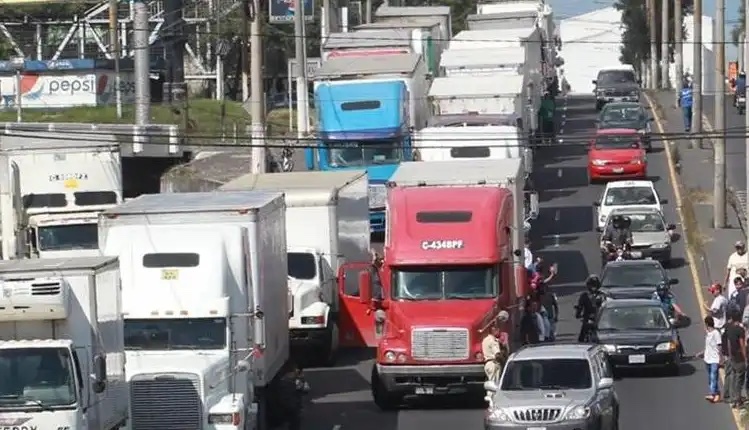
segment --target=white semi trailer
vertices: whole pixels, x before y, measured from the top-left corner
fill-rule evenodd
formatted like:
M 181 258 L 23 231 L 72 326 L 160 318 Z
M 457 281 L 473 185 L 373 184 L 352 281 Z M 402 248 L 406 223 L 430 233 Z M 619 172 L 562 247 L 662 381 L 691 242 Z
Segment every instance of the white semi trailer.
M 292 347 L 301 347 L 304 358 L 320 364 L 330 364 L 334 362 L 339 343 L 337 275 L 340 265 L 346 261 L 366 261 L 370 246 L 368 197 L 368 181 L 366 172 L 362 170 L 335 172 L 321 172 L 317 171 L 245 175 L 226 184 L 220 188 L 225 191 L 253 190 L 278 191 L 285 193 L 286 209 L 286 237 L 288 260 L 289 291 L 293 298 L 289 323 Z
M 123 427 L 128 419 L 128 392 L 125 377 L 125 360 L 120 289 L 120 274 L 117 259 L 104 257 L 84 257 L 61 259 L 29 259 L 0 262 L 0 428 L 15 430 L 39 430 L 54 429 L 77 430 L 108 430 Z
M 122 181 L 120 151 L 114 135 L 99 135 L 96 141 L 71 139 L 69 135 L 39 132 L 30 137 L 28 133 L 21 136 L 10 134 L 0 135 L 0 219 L 3 259 L 30 257 L 52 258 L 98 256 L 97 223 L 99 213 L 122 202 Z
M 127 375 L 130 387 L 132 429 L 228 430 L 265 429 L 273 419 L 272 413 L 284 411 L 275 395 L 282 369 L 289 357 L 287 270 L 284 197 L 280 192 L 252 192 L 178 193 L 143 195 L 105 212 L 100 217 L 100 246 L 105 255 L 119 256 L 121 263 Z

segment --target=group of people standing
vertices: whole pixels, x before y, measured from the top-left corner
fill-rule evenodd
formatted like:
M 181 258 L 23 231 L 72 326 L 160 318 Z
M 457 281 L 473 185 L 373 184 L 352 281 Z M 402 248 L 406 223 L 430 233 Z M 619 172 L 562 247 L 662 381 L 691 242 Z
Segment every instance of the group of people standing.
M 555 264 L 549 265 L 540 257 L 534 257 L 530 248 L 530 243 L 528 240 L 525 247 L 524 263 L 529 282 L 529 292 L 523 300 L 523 311 L 520 323 L 520 331 L 521 341 L 523 345 L 554 341 L 556 336 L 556 327 L 559 317 L 559 309 L 557 297 L 551 290 L 549 286 L 557 274 L 557 268 Z

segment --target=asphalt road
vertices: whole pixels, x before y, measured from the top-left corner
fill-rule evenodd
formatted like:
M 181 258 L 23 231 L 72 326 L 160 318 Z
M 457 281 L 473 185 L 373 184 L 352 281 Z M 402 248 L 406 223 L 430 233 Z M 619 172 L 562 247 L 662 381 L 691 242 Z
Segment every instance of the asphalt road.
M 746 119 L 744 115 L 739 115 L 733 104 L 731 96 L 726 96 L 726 104 L 724 109 L 726 121 L 725 130 L 730 137 L 726 139 L 726 178 L 727 186 L 739 190 L 745 190 L 747 186 L 746 179 L 746 144 L 744 135 L 747 133 L 745 123 Z M 716 125 L 714 118 L 715 105 L 714 96 L 704 96 L 703 111 L 705 115 L 714 129 L 719 130 L 724 129 Z
M 579 326 L 573 318 L 573 305 L 587 274 L 599 272 L 600 266 L 596 234 L 593 230 L 593 202 L 598 199 L 603 187 L 588 185 L 586 170 L 586 148 L 578 142 L 592 134 L 595 115 L 593 98 L 574 98 L 562 103 L 563 123 L 561 138 L 574 145 L 561 144 L 557 147 L 545 149 L 537 158 L 537 187 L 541 192 L 541 215 L 534 225 L 534 244 L 547 261 L 559 263 L 559 276 L 553 287 L 560 298 L 561 316 L 559 327 L 560 340 L 575 340 Z M 380 412 L 372 402 L 368 382 L 372 364 L 371 354 L 364 352 L 347 354 L 336 367 L 325 369 L 310 369 L 306 370 L 312 388 L 305 413 L 304 430 L 398 430 L 429 429 L 434 430 L 482 430 L 483 405 L 465 405 L 453 399 L 426 403 L 407 410 L 389 413 Z M 726 405 L 710 405 L 704 399 L 707 383 L 702 361 L 696 360 L 682 364 L 682 376 L 666 377 L 654 372 L 629 373 L 615 383 L 621 406 L 621 430 L 661 429 L 676 430 L 716 429 L 725 430 L 736 428 L 729 409 Z M 684 330 L 681 335 L 689 355 L 701 350 L 702 338 L 698 306 L 685 258 L 683 242 L 678 241 L 674 249 L 675 267 L 670 274 L 682 282 L 674 288 L 681 306 L 695 320 L 695 325 Z M 649 157 L 649 173 L 656 182 L 660 194 L 669 201 L 666 212 L 669 221 L 679 223 L 674 208 L 674 196 L 669 181 L 665 154 L 657 144 L 656 149 Z M 299 159 L 296 165 L 303 166 Z

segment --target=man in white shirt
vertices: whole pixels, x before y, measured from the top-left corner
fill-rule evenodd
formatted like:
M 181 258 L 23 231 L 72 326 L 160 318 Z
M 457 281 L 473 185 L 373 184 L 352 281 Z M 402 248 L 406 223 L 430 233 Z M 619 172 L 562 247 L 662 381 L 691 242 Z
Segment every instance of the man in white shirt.
M 530 247 L 531 246 L 530 241 L 526 241 L 524 251 L 524 266 L 526 270 L 533 271 L 534 269 L 534 257 Z
M 714 328 L 720 332 L 725 324 L 725 323 L 728 300 L 723 294 L 723 289 L 721 285 L 717 283 L 713 283 L 708 289 L 713 297 L 713 301 L 709 306 L 705 306 L 708 314 L 713 317 L 714 324 Z
M 719 381 L 719 368 L 721 360 L 721 350 L 722 338 L 719 332 L 714 326 L 714 319 L 708 315 L 704 319 L 705 327 L 705 346 L 702 352 L 697 354 L 697 356 L 703 358 L 706 366 L 708 377 L 708 393 L 705 398 L 709 401 L 715 403 L 720 402 Z
M 749 256 L 746 251 L 746 245 L 741 241 L 737 241 L 735 244 L 735 252 L 729 256 L 727 264 L 724 284 L 728 286 L 728 292 L 729 298 L 736 288 L 730 281 L 735 278 L 739 269 L 749 269 Z

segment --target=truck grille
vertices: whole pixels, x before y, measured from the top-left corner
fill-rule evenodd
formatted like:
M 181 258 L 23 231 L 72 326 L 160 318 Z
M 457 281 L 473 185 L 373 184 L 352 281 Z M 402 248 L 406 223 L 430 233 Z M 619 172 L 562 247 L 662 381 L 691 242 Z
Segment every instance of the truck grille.
M 202 405 L 200 393 L 200 384 L 196 374 L 142 374 L 134 376 L 130 382 L 131 417 L 133 430 L 200 430 L 202 426 Z
M 558 420 L 561 414 L 561 408 L 529 408 L 527 409 L 523 409 L 515 410 L 513 414 L 515 419 L 519 422 L 552 422 Z
M 61 290 L 61 286 L 60 282 L 41 282 L 39 283 L 33 283 L 31 289 L 31 294 L 35 296 L 48 295 L 56 295 L 60 294 Z
M 412 347 L 412 358 L 420 360 L 463 360 L 469 358 L 469 335 L 467 329 L 457 328 L 426 328 L 422 329 L 413 329 L 411 343 Z

